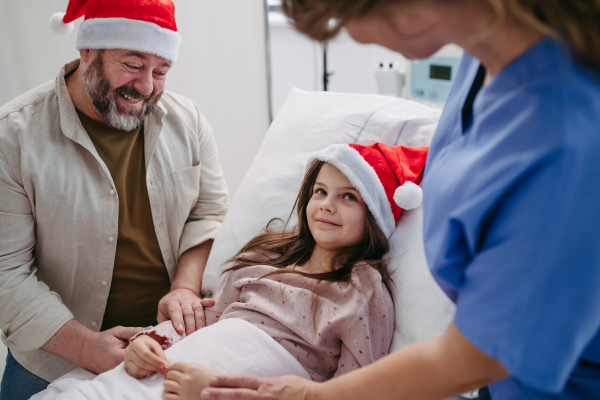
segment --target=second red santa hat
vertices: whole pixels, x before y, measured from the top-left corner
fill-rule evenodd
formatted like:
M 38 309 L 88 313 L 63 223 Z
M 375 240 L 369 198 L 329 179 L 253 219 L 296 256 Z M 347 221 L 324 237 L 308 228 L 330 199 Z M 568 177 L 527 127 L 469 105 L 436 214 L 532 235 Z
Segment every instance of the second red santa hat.
M 389 238 L 395 230 L 395 226 L 402 209 L 408 210 L 418 207 L 422 201 L 422 190 L 418 185 L 421 181 L 429 147 L 407 147 L 399 146 L 389 147 L 382 143 L 375 143 L 368 146 L 353 144 L 335 144 L 310 155 L 306 163 L 306 171 L 315 160 L 324 161 L 338 168 L 358 191 L 384 234 Z

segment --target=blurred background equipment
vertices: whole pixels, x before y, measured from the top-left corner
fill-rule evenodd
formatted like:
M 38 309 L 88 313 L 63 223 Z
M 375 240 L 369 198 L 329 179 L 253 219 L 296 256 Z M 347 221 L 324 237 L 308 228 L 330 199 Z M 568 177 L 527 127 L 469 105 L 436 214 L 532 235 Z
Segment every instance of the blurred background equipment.
M 294 86 L 304 90 L 358 93 L 374 93 L 406 98 L 424 103 L 435 108 L 442 108 L 463 50 L 456 46 L 446 46 L 428 60 L 412 61 L 406 59 L 401 55 L 376 44 L 364 45 L 353 41 L 344 29 L 337 37 L 328 42 L 325 49 L 320 43 L 311 40 L 297 32 L 281 12 L 280 0 L 268 0 L 268 15 L 271 67 L 272 102 L 274 116 Z
M 377 83 L 378 93 L 383 95 L 387 95 L 397 97 L 404 97 L 405 77 L 405 70 L 404 65 L 397 61 L 395 62 L 380 62 L 378 66 L 376 66 L 375 79 Z
M 406 97 L 418 101 L 444 103 L 448 96 L 456 71 L 458 68 L 463 52 L 461 48 L 455 45 L 449 45 L 443 48 L 430 58 L 423 60 L 413 60 L 407 62 L 407 84 Z

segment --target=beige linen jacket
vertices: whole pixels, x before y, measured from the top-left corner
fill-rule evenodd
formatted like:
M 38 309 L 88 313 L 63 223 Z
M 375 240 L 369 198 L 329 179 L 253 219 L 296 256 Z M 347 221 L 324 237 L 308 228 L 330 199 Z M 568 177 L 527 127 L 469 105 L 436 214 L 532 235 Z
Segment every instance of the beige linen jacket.
M 63 67 L 56 79 L 28 92 L 0 108 L 0 325 L 2 341 L 8 346 L 17 361 L 30 371 L 49 382 L 75 368 L 74 364 L 40 349 L 69 319 L 74 318 L 92 330 L 100 330 L 110 288 L 117 242 L 119 201 L 110 173 L 81 124 L 67 90 L 64 77 L 79 65 L 78 59 Z M 190 99 L 165 91 L 156 109 L 144 120 L 146 179 L 155 231 L 171 281 L 175 276 L 180 255 L 190 248 L 216 236 L 228 208 L 228 193 L 217 154 L 217 148 L 211 127 Z

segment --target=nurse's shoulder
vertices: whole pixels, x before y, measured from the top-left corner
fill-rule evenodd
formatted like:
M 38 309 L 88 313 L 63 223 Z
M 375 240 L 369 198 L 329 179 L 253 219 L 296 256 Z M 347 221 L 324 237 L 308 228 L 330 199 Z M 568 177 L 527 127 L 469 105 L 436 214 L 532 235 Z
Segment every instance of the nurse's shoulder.
M 501 145 L 495 148 L 510 149 L 513 154 L 521 153 L 541 157 L 549 153 L 570 151 L 585 152 L 591 148 L 600 149 L 600 71 L 596 72 L 580 63 L 566 46 L 550 38 L 546 38 L 508 65 L 487 85 L 482 88 L 474 103 L 474 134 L 481 139 L 490 140 Z

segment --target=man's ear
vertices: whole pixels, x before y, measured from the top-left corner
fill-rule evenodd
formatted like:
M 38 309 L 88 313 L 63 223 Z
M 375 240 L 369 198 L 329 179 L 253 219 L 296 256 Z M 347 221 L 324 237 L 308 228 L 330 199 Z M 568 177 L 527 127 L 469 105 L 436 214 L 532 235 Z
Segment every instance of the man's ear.
M 87 63 L 91 61 L 92 59 L 92 53 L 90 49 L 80 49 L 79 51 L 81 60 L 82 62 Z

